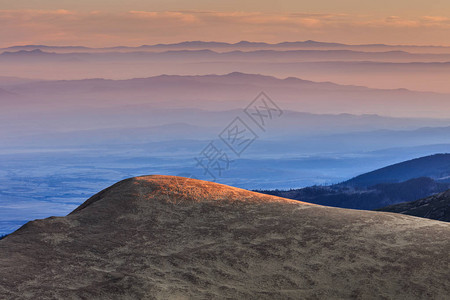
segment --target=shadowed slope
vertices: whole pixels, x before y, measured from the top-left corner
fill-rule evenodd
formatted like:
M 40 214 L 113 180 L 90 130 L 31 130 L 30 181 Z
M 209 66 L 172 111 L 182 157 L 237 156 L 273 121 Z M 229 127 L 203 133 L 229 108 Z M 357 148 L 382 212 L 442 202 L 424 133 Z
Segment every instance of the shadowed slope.
M 67 217 L 53 218 L 31 222 L 0 242 L 0 299 L 17 298 L 44 299 L 54 298 L 75 299 L 200 299 L 206 298 L 261 299 L 337 299 L 341 298 L 444 299 L 450 292 L 449 274 L 450 224 L 389 213 L 356 211 L 318 206 L 252 192 L 204 181 L 168 176 L 149 176 L 124 180 L 92 197 Z
M 419 217 L 432 219 L 442 221 L 450 222 L 450 189 L 448 191 L 431 196 L 424 199 L 408 202 L 393 205 L 378 209 L 380 211 L 392 212 L 415 216 Z
M 401 182 L 415 178 L 423 177 L 427 177 L 435 179 L 448 181 L 450 174 L 450 154 L 446 153 L 444 154 L 437 154 L 418 158 L 395 164 L 367 173 L 355 177 L 343 183 L 345 186 L 367 187 L 382 183 L 396 183 Z

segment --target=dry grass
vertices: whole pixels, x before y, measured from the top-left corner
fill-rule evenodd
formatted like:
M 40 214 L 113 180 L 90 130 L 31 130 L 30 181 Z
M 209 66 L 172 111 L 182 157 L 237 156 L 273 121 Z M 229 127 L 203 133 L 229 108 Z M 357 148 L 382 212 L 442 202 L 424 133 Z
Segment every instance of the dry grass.
M 270 299 L 443 299 L 450 294 L 449 266 L 450 240 L 450 224 L 389 213 L 357 211 L 312 205 L 208 182 L 169 176 L 147 176 L 122 181 L 94 196 L 69 216 L 32 222 L 0 242 L 0 299 Z

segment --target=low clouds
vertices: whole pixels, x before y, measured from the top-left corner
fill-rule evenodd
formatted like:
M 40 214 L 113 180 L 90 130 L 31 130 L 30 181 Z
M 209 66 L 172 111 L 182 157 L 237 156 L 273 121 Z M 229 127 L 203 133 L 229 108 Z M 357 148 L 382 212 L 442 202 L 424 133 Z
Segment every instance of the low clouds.
M 151 12 L 147 11 L 131 11 L 120 13 L 103 12 L 99 11 L 85 12 L 62 10 L 0 10 L 0 33 L 2 46 L 22 44 L 81 44 L 91 46 L 136 45 L 163 42 L 176 42 L 186 40 L 214 40 L 232 42 L 244 40 L 275 42 L 311 39 L 327 41 L 338 41 L 351 43 L 440 44 L 450 44 L 450 40 L 441 39 L 450 36 L 450 19 L 442 16 L 427 16 L 412 18 L 393 16 L 378 18 L 362 15 L 332 14 L 278 13 L 244 12 L 178 11 Z

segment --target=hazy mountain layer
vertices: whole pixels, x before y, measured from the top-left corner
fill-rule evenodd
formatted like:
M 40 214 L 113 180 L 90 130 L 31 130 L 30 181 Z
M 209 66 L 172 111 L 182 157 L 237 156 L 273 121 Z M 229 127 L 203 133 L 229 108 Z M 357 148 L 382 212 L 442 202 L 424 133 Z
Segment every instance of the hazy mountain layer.
M 415 117 L 448 118 L 448 95 L 399 89 L 374 89 L 361 86 L 335 84 L 328 82 L 315 82 L 291 77 L 282 79 L 270 76 L 234 72 L 224 75 L 185 76 L 165 75 L 124 80 L 113 80 L 97 79 L 41 81 L 10 85 L 1 88 L 15 94 L 13 98 L 0 96 L 0 102 L 7 109 L 20 107 L 24 112 L 34 109 L 34 111 L 44 110 L 48 113 L 53 111 L 82 110 L 89 112 L 89 109 L 137 105 L 151 105 L 153 109 L 172 108 L 218 110 L 232 110 L 246 107 L 261 91 L 265 91 L 282 109 L 323 114 L 347 113 L 352 114 L 376 114 L 394 117 Z
M 242 41 L 235 43 L 195 41 L 187 41 L 178 43 L 166 44 L 143 45 L 135 47 L 123 46 L 97 48 L 78 46 L 60 46 L 34 45 L 14 46 L 6 48 L 0 50 L 7 51 L 33 50 L 37 49 L 51 51 L 55 51 L 63 53 L 68 52 L 75 52 L 98 51 L 102 52 L 109 51 L 115 51 L 158 50 L 178 50 L 182 49 L 186 50 L 213 49 L 233 50 L 272 49 L 277 49 L 281 50 L 286 49 L 363 49 L 367 51 L 376 51 L 405 50 L 418 53 L 424 52 L 437 53 L 441 53 L 450 52 L 450 47 L 440 46 L 399 45 L 375 44 L 364 44 L 356 45 L 339 43 L 335 43 L 306 40 L 308 41 L 282 42 L 274 44 L 262 42 L 258 42 Z

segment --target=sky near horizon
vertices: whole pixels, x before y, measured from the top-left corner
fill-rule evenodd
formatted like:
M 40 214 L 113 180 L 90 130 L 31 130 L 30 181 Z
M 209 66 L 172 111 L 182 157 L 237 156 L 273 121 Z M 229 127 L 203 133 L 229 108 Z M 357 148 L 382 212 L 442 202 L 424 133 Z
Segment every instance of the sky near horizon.
M 235 0 L 221 1 L 199 0 L 186 1 L 178 0 L 131 0 L 127 1 L 109 0 L 43 0 L 39 1 L 21 0 L 10 1 L 0 0 L 0 47 L 28 44 L 83 45 L 96 47 L 122 45 L 134 45 L 177 42 L 189 40 L 211 40 L 229 42 L 244 40 L 273 42 L 307 40 L 311 39 L 330 42 L 359 43 L 413 44 L 420 45 L 450 45 L 450 1 L 434 0 L 425 1 L 413 0 L 381 1 L 363 0 L 325 0 L 309 1 L 287 0 L 269 1 Z

